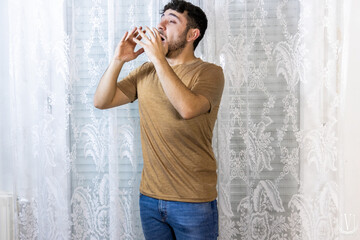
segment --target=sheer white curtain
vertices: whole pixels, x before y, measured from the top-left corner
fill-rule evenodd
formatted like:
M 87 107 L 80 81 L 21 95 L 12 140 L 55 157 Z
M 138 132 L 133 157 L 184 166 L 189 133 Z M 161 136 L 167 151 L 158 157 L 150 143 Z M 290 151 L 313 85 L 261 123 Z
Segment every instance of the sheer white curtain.
M 202 7 L 208 15 L 209 25 L 207 33 L 196 53 L 205 60 L 221 65 L 224 69 L 226 82 L 213 143 L 218 161 L 218 182 L 220 221 L 220 239 L 339 239 L 339 176 L 340 172 L 338 126 L 338 114 L 341 109 L 342 87 L 341 70 L 342 0 L 309 1 L 303 0 L 224 0 L 191 1 Z M 159 20 L 159 12 L 167 0 L 134 1 L 120 0 L 95 0 L 89 1 L 67 0 L 48 1 L 38 0 L 30 1 L 14 0 L 9 3 L 9 96 L 4 99 L 10 107 L 2 106 L 2 115 L 11 126 L 8 134 L 1 137 L 1 148 L 7 146 L 4 136 L 11 136 L 10 153 L 2 154 L 1 164 L 13 162 L 12 183 L 17 202 L 16 236 L 20 239 L 143 239 L 139 217 L 138 192 L 142 163 L 137 102 L 104 112 L 94 108 L 92 102 L 94 91 L 112 56 L 115 46 L 125 31 L 135 26 L 155 26 Z M 145 55 L 133 62 L 126 64 L 120 78 L 146 59 Z
M 17 198 L 17 236 L 21 239 L 66 239 L 70 230 L 70 185 L 70 158 L 68 146 L 69 110 L 67 102 L 69 77 L 68 64 L 69 39 L 65 31 L 63 1 L 9 1 L 9 48 L 10 52 L 9 71 L 10 77 L 9 82 L 11 86 L 10 95 L 11 134 L 13 135 L 13 143 L 12 150 L 14 157 L 3 161 L 13 162 L 13 175 L 14 193 Z
M 254 1 L 214 1 L 209 7 L 216 19 L 213 25 L 215 37 L 213 56 L 225 69 L 226 85 L 218 120 L 216 147 L 218 151 L 219 173 L 220 237 L 226 239 L 339 239 L 339 181 L 340 167 L 337 124 L 341 107 L 342 87 L 341 71 L 342 21 L 342 1 L 300 1 L 294 0 L 272 1 L 256 0 Z
M 0 51 L 1 55 L 0 60 L 0 77 L 1 87 L 0 102 L 2 103 L 0 115 L 0 159 L 3 161 L 0 161 L 0 192 L 3 191 L 11 192 L 12 188 L 12 167 L 11 163 L 12 155 L 10 137 L 11 136 L 10 129 L 11 123 L 11 119 L 10 115 L 6 115 L 10 112 L 10 101 L 9 103 L 10 95 L 9 68 L 9 51 L 8 26 L 8 5 L 7 1 L 0 1 L 0 35 L 4 37 L 0 37 Z

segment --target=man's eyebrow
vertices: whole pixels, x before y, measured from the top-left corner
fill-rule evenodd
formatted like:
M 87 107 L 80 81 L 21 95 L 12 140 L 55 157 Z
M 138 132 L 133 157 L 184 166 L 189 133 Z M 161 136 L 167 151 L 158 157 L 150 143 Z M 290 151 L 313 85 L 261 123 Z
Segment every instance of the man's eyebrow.
M 181 21 L 179 17 L 175 14 L 173 13 L 171 13 L 167 14 L 176 18 L 180 21 Z M 163 14 L 162 13 L 161 18 L 165 16 L 165 14 Z

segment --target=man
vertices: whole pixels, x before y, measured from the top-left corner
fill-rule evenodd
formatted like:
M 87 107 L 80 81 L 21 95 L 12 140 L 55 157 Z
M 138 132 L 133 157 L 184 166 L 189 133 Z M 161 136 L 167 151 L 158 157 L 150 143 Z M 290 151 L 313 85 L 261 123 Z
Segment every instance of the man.
M 216 162 L 211 145 L 213 129 L 216 119 L 224 84 L 222 68 L 195 57 L 194 50 L 204 35 L 207 25 L 206 15 L 201 9 L 185 1 L 173 0 L 164 7 L 160 22 L 157 28 L 134 28 L 130 33 L 126 32 L 117 47 L 112 61 L 101 79 L 95 94 L 94 101 L 95 107 L 102 109 L 114 107 L 138 100 L 139 104 L 141 135 L 144 162 L 140 190 L 140 212 L 143 230 L 146 239 L 217 239 L 218 231 L 217 195 L 216 188 L 217 177 L 216 172 Z M 124 63 L 135 59 L 144 52 L 150 60 L 133 71 L 118 83 L 117 78 Z M 143 47 L 135 52 L 134 50 L 137 44 Z

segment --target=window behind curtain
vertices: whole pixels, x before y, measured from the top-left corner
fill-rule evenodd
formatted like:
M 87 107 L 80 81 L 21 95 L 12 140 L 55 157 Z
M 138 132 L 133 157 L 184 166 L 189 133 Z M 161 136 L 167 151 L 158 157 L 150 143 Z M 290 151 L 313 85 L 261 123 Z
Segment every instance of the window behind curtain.
M 229 24 L 231 38 L 236 38 L 240 35 L 244 37 L 244 46 L 250 49 L 236 49 L 242 53 L 249 50 L 247 57 L 247 67 L 241 80 L 245 82 L 240 86 L 229 86 L 229 97 L 235 99 L 239 97 L 242 101 L 241 103 L 236 101 L 232 102 L 234 108 L 240 108 L 240 117 L 245 127 L 243 129 L 254 131 L 250 129 L 261 122 L 268 123 L 263 134 L 270 134 L 271 139 L 268 150 L 272 149 L 274 154 L 270 164 L 272 171 L 265 166 L 262 172 L 258 174 L 248 169 L 249 181 L 270 180 L 278 184 L 278 188 L 284 206 L 286 206 L 292 195 L 298 191 L 298 182 L 290 174 L 280 176 L 284 169 L 282 158 L 281 147 L 290 152 L 298 147 L 295 134 L 300 128 L 300 111 L 299 102 L 292 102 L 300 99 L 299 84 L 291 91 L 282 74 L 277 70 L 278 64 L 277 57 L 279 56 L 278 47 L 281 42 L 288 43 L 284 31 L 284 26 L 278 17 L 281 11 L 282 17 L 286 22 L 286 30 L 290 35 L 294 35 L 298 32 L 299 10 L 299 3 L 295 0 L 290 0 L 281 8 L 281 1 L 264 1 L 264 5 L 260 4 L 262 1 L 231 1 L 228 8 Z M 234 137 L 231 141 L 231 148 L 237 151 L 246 150 L 246 145 L 249 149 L 252 144 L 245 144 L 244 139 Z M 249 189 L 244 185 L 235 184 L 232 191 L 242 199 L 249 194 Z M 288 104 L 294 104 L 294 114 L 290 116 L 286 109 Z M 278 137 L 279 130 L 285 133 L 281 142 Z M 262 19 L 261 14 L 266 14 L 263 18 L 263 23 L 256 22 Z M 256 126 L 256 133 L 260 134 L 260 127 Z M 272 98 L 274 106 L 268 107 Z M 239 198 L 234 198 L 235 202 L 239 202 Z M 298 175 L 300 169 L 296 166 Z M 264 114 L 265 109 L 270 111 Z M 242 131 L 240 135 L 247 134 Z M 260 27 L 254 26 L 259 23 Z M 235 119 L 233 114 L 231 119 Z M 245 23 L 246 27 L 241 25 Z
M 276 233 L 288 235 L 290 226 L 288 218 L 291 214 L 288 204 L 294 194 L 299 192 L 300 171 L 299 166 L 299 146 L 296 140 L 296 134 L 300 128 L 300 119 L 299 102 L 300 98 L 299 83 L 291 86 L 288 81 L 299 81 L 298 75 L 284 76 L 299 68 L 291 57 L 298 57 L 293 45 L 298 37 L 298 27 L 300 16 L 300 9 L 299 2 L 295 0 L 283 1 L 247 1 L 233 1 L 215 2 L 215 11 L 211 6 L 207 7 L 214 11 L 216 19 L 211 28 L 215 28 L 215 43 L 207 42 L 216 46 L 215 59 L 223 66 L 226 82 L 218 118 L 215 146 L 219 162 L 219 176 L 220 234 L 225 239 L 265 239 L 275 237 Z
M 108 167 L 108 163 L 101 163 L 103 160 L 107 162 L 110 156 L 109 147 L 112 141 L 117 140 L 113 130 L 121 127 L 125 124 L 138 125 L 139 118 L 137 101 L 115 109 L 105 110 L 98 110 L 93 107 L 93 96 L 101 77 L 107 68 L 113 55 L 116 46 L 126 31 L 130 31 L 135 26 L 154 26 L 159 17 L 157 4 L 153 1 L 144 2 L 140 1 L 68 1 L 68 29 L 72 43 L 71 55 L 72 63 L 72 87 L 69 99 L 72 104 L 70 136 L 71 136 L 71 147 L 73 148 L 75 173 L 74 178 L 78 180 L 90 181 L 100 172 L 105 172 Z M 125 64 L 119 76 L 119 80 L 148 59 L 143 53 L 137 60 Z M 138 136 L 136 141 L 135 157 L 141 157 L 141 149 Z M 122 146 L 117 146 L 119 152 Z M 122 170 L 126 169 L 126 164 L 124 165 Z
M 299 128 L 299 103 L 295 104 L 295 122 L 286 122 L 287 114 L 285 105 L 293 100 L 287 98 L 290 92 L 282 74 L 277 74 L 277 44 L 288 41 L 284 32 L 285 27 L 280 20 L 285 19 L 287 32 L 291 35 L 296 34 L 299 18 L 299 2 L 294 0 L 288 0 L 280 10 L 282 1 L 229 1 L 225 3 L 226 9 L 222 13 L 210 2 L 194 1 L 208 11 L 209 25 L 207 34 L 198 49 L 198 55 L 206 59 L 214 59 L 225 68 L 226 85 L 214 140 L 214 147 L 219 161 L 219 183 L 224 182 L 224 178 L 230 177 L 230 186 L 224 194 L 229 195 L 231 209 L 234 214 L 231 218 L 236 225 L 231 230 L 240 228 L 239 222 L 240 216 L 239 203 L 247 197 L 252 196 L 255 188 L 262 181 L 270 180 L 275 184 L 285 208 L 293 194 L 298 192 L 298 182 L 292 174 L 286 174 L 280 178 L 285 166 L 280 149 L 286 149 L 290 153 L 298 147 L 294 134 Z M 92 100 L 97 84 L 108 65 L 117 44 L 125 32 L 135 26 L 156 26 L 159 19 L 159 10 L 166 1 L 72 1 L 68 0 L 68 29 L 71 36 L 72 72 L 72 88 L 69 95 L 71 120 L 69 129 L 72 158 L 72 194 L 77 193 L 82 187 L 92 203 L 96 203 L 92 208 L 99 209 L 102 203 L 97 199 L 104 195 L 109 200 L 121 201 L 131 211 L 138 211 L 137 203 L 131 203 L 128 196 L 137 194 L 142 164 L 142 158 L 139 134 L 139 119 L 137 102 L 109 110 L 98 110 L 93 107 Z M 271 170 L 264 166 L 262 171 L 253 171 L 249 165 L 251 161 L 249 153 L 250 142 L 245 144 L 249 132 L 260 133 L 253 128 L 261 129 L 260 122 L 268 124 L 262 134 L 270 134 L 271 140 L 266 150 L 272 154 L 270 164 Z M 119 79 L 125 76 L 134 68 L 147 60 L 144 54 L 135 61 L 125 64 Z M 140 223 L 136 216 L 124 212 L 124 221 L 130 226 L 135 225 L 134 229 L 140 229 Z M 255 30 L 255 19 L 260 19 L 264 9 L 267 13 L 259 30 Z M 102 195 L 104 191 L 112 190 L 114 185 L 119 191 L 120 199 L 110 193 Z M 225 164 L 232 170 L 228 176 L 222 175 L 221 164 Z M 231 136 L 228 142 L 222 140 L 220 131 L 227 131 Z M 299 100 L 299 84 L 290 94 Z M 220 222 L 223 236 L 231 233 L 224 232 L 227 222 Z M 253 86 L 260 77 L 264 83 L 264 87 Z M 241 158 L 243 166 L 237 166 L 235 158 Z M 212 53 L 211 47 L 215 47 L 215 56 L 207 56 L 206 53 Z M 284 131 L 284 136 L 280 142 L 278 137 L 279 131 Z M 233 61 L 227 57 L 234 54 L 240 56 Z M 225 15 L 229 25 L 221 25 Z M 295 164 L 295 173 L 299 177 L 299 166 Z M 220 198 L 219 205 L 226 205 L 224 198 Z M 271 52 L 264 51 L 264 46 L 270 46 Z M 239 172 L 243 171 L 245 177 L 239 177 Z M 279 19 L 277 13 L 286 14 Z M 232 46 L 228 52 L 224 49 L 228 46 Z M 240 239 L 238 234 L 234 234 L 235 239 Z M 265 108 L 270 111 L 262 115 Z M 77 235 L 76 226 L 73 230 Z M 239 42 L 229 42 L 237 39 Z M 288 216 L 288 212 L 281 215 Z
M 126 31 L 130 31 L 136 26 L 155 26 L 159 19 L 158 1 L 129 1 L 125 0 L 89 1 L 67 0 L 67 15 L 68 31 L 71 41 L 71 87 L 69 97 L 71 109 L 69 109 L 70 117 L 69 133 L 71 158 L 73 158 L 71 184 L 73 233 L 75 237 L 82 238 L 88 235 L 96 236 L 100 239 L 118 239 L 125 236 L 130 236 L 134 239 L 142 239 L 142 234 L 137 205 L 142 163 L 142 154 L 140 140 L 138 105 L 137 101 L 120 107 L 106 110 L 99 110 L 93 107 L 93 98 L 97 85 L 108 66 L 118 43 Z M 144 53 L 135 60 L 124 65 L 118 80 L 120 80 L 132 70 L 148 60 Z

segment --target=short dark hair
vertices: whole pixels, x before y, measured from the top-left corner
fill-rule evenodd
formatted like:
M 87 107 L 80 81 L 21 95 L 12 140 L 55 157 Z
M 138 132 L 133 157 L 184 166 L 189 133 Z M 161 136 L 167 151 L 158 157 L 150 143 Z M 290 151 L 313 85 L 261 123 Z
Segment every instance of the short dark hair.
M 193 5 L 193 4 L 186 1 L 180 0 L 172 0 L 167 4 L 165 5 L 161 13 L 162 15 L 166 10 L 170 9 L 174 10 L 180 13 L 184 13 L 186 10 L 187 14 L 187 30 L 191 28 L 196 28 L 200 30 L 200 35 L 194 42 L 194 51 L 200 41 L 203 37 L 207 28 L 207 19 L 206 15 L 200 7 Z

